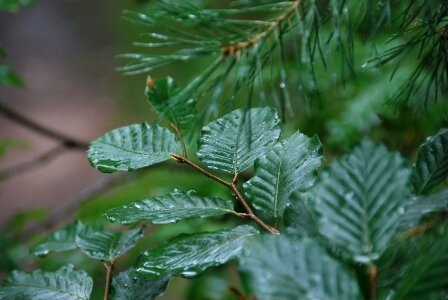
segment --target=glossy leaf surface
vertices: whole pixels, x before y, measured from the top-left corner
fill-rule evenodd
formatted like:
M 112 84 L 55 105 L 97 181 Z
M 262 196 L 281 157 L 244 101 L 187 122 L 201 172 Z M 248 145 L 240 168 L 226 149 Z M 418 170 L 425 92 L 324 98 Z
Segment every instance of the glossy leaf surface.
M 91 258 L 94 259 L 106 261 L 111 261 L 124 254 L 135 245 L 138 240 L 143 237 L 143 229 L 137 228 L 126 232 L 109 232 L 89 230 L 81 233 L 76 236 L 76 245 L 82 252 Z
M 11 273 L 0 287 L 0 299 L 5 300 L 58 300 L 89 300 L 92 289 L 93 281 L 86 272 L 74 270 L 73 265 L 67 265 L 54 272 L 44 272 L 41 270 L 37 270 L 30 273 L 15 271 Z
M 155 111 L 164 115 L 174 124 L 180 129 L 187 128 L 197 119 L 196 101 L 192 99 L 187 99 L 184 101 L 171 101 L 175 95 L 181 91 L 171 77 L 166 77 L 153 80 L 148 78 L 147 86 L 145 92 L 149 102 L 151 103 Z
M 233 174 L 242 172 L 251 166 L 257 158 L 267 152 L 277 141 L 281 132 L 281 125 L 275 109 L 266 107 L 264 108 L 253 108 L 246 111 L 242 109 L 238 109 L 203 127 L 199 141 L 199 149 L 197 155 L 202 162 L 210 168 Z
M 279 236 L 265 235 L 246 244 L 240 259 L 240 271 L 247 276 L 249 287 L 259 300 L 281 300 L 314 299 L 330 300 L 337 299 L 361 299 L 359 289 L 353 272 L 330 256 L 325 251 L 319 244 L 310 239 L 297 239 L 283 235 Z
M 113 277 L 112 282 L 112 289 L 110 297 L 111 300 L 152 300 L 163 293 L 166 289 L 169 281 L 169 277 L 163 277 L 159 279 L 152 281 L 146 279 L 137 273 L 132 269 L 121 273 Z
M 321 232 L 331 241 L 343 249 L 357 261 L 363 263 L 368 263 L 378 258 L 385 249 L 389 240 L 395 232 L 398 224 L 410 200 L 407 184 L 410 171 L 403 164 L 402 159 L 399 154 L 390 152 L 382 145 L 377 145 L 370 141 L 365 141 L 348 155 L 332 163 L 330 169 L 321 176 L 321 180 L 314 191 L 317 201 L 316 208 L 321 217 L 319 221 Z
M 154 125 L 148 125 L 146 122 L 141 124 L 135 124 L 119 128 L 111 131 L 96 140 L 92 142 L 88 151 L 88 159 L 93 166 L 102 172 L 109 173 L 117 171 L 130 171 L 159 163 L 169 159 L 171 154 L 176 153 L 178 149 L 178 145 L 174 134 L 167 129 Z
M 448 129 L 442 129 L 435 135 L 428 138 L 419 148 L 417 159 L 413 173 L 413 183 L 418 194 L 425 194 L 447 178 L 448 174 Z
M 193 276 L 209 267 L 223 264 L 240 254 L 245 240 L 258 234 L 257 230 L 250 226 L 244 225 L 235 228 L 231 230 L 225 230 L 213 232 L 187 235 L 182 235 L 169 242 L 161 244 L 143 254 L 139 261 L 137 271 L 145 275 L 150 279 L 155 279 L 169 274 L 174 275 Z
M 289 138 L 277 144 L 268 152 L 257 160 L 255 164 L 255 176 L 244 185 L 244 189 L 246 194 L 255 208 L 261 212 L 277 225 L 283 217 L 284 211 L 287 206 L 291 205 L 291 194 L 296 191 L 301 192 L 311 187 L 314 183 L 317 177 L 317 171 L 323 159 L 322 152 L 322 145 L 317 137 L 310 138 L 300 133 L 295 133 Z
M 176 222 L 183 219 L 215 216 L 230 213 L 234 213 L 232 200 L 224 200 L 216 197 L 212 198 L 199 196 L 196 192 L 192 191 L 186 192 L 175 190 L 168 195 L 152 197 L 148 199 L 137 201 L 109 210 L 105 215 L 112 222 L 116 222 L 124 224 L 131 224 L 141 221 L 148 220 L 156 224 L 163 224 Z

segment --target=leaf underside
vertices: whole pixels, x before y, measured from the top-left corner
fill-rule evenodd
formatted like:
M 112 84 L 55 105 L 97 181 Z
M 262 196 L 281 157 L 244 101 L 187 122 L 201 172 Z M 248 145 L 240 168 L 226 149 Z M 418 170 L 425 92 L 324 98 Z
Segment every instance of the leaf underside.
M 155 279 L 169 274 L 174 275 L 191 276 L 195 275 L 209 267 L 221 265 L 240 254 L 244 241 L 249 238 L 258 234 L 258 231 L 251 226 L 243 225 L 230 230 L 225 230 L 213 232 L 187 235 L 182 235 L 169 242 L 161 244 L 146 252 L 141 256 L 136 270 L 150 279 Z
M 15 271 L 11 273 L 0 287 L 0 299 L 3 300 L 56 300 L 88 300 L 92 291 L 93 281 L 86 272 L 74 270 L 73 265 L 67 265 L 54 272 L 44 272 L 41 270 L 36 270 L 30 273 Z
M 402 158 L 396 153 L 388 152 L 385 147 L 366 140 L 353 150 L 352 153 L 332 163 L 330 169 L 321 176 L 321 180 L 313 191 L 314 196 L 317 201 L 316 209 L 320 216 L 319 223 L 322 234 L 343 249 L 357 261 L 361 263 L 368 263 L 378 258 L 385 249 L 389 240 L 395 232 L 401 216 L 410 200 L 407 184 L 410 171 L 403 166 Z
M 157 125 L 148 125 L 146 122 L 141 124 L 134 124 L 116 129 L 109 132 L 91 143 L 87 154 L 90 162 L 93 166 L 102 172 L 107 173 L 111 173 L 117 171 L 130 171 L 162 162 L 169 159 L 171 155 L 178 151 L 178 146 L 175 135 L 168 130 Z
M 277 144 L 268 152 L 257 160 L 255 164 L 255 176 L 244 185 L 244 190 L 254 207 L 268 217 L 271 222 L 279 223 L 279 220 L 283 218 L 284 211 L 287 206 L 291 205 L 291 194 L 294 192 L 303 192 L 313 185 L 317 177 L 317 169 L 323 160 L 321 143 L 317 137 L 310 138 L 300 133 L 295 133 L 289 138 Z
M 251 166 L 257 158 L 269 150 L 277 141 L 281 132 L 281 123 L 274 108 L 263 107 L 265 108 L 253 108 L 248 110 L 238 109 L 203 127 L 199 141 L 199 149 L 197 154 L 199 158 L 207 167 L 232 174 L 239 173 L 245 170 Z
M 156 224 L 163 224 L 176 222 L 183 219 L 190 218 L 202 218 L 221 215 L 230 213 L 234 213 L 232 200 L 225 200 L 215 197 L 212 198 L 199 196 L 196 192 L 192 191 L 186 192 L 175 190 L 167 195 L 153 197 L 145 200 L 137 201 L 109 210 L 105 215 L 112 222 L 117 222 L 123 224 L 131 224 L 141 221 L 148 220 Z
M 308 238 L 298 239 L 283 235 L 279 236 L 265 235 L 246 244 L 240 259 L 240 271 L 247 277 L 250 288 L 258 300 L 281 300 L 314 299 L 330 300 L 337 299 L 361 299 L 359 289 L 353 272 L 344 265 L 328 255 L 318 243 Z

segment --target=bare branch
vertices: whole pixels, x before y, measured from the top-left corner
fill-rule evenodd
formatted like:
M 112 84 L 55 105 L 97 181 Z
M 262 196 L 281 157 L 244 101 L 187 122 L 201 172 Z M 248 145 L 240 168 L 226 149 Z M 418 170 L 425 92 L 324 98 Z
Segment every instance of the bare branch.
M 53 160 L 61 154 L 61 153 L 67 149 L 64 145 L 60 144 L 50 149 L 38 156 L 30 160 L 5 169 L 0 171 L 0 182 L 5 181 L 36 168 L 45 163 L 49 162 Z
M 67 148 L 71 148 L 84 150 L 88 149 L 89 145 L 88 143 L 58 132 L 50 128 L 44 126 L 11 109 L 0 102 L 0 114 L 12 121 L 25 127 L 35 132 L 53 139 L 58 141 Z

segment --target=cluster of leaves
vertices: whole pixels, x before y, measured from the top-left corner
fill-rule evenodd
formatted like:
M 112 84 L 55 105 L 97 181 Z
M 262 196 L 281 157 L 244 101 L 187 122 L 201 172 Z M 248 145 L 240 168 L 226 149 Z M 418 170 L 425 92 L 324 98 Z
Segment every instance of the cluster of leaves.
M 147 167 L 170 159 L 190 167 L 228 188 L 238 203 L 216 197 L 204 197 L 193 191 L 175 190 L 169 194 L 136 201 L 111 209 L 104 214 L 112 222 L 127 225 L 147 221 L 157 224 L 167 224 L 190 218 L 232 215 L 247 223 L 229 229 L 181 235 L 171 240 L 159 244 L 141 254 L 134 266 L 111 279 L 116 260 L 133 246 L 144 234 L 140 227 L 124 232 L 110 232 L 76 222 L 54 232 L 32 250 L 37 255 L 46 255 L 51 252 L 78 249 L 90 258 L 102 261 L 107 269 L 105 299 L 153 299 L 165 290 L 170 279 L 176 276 L 193 277 L 210 267 L 221 265 L 233 259 L 238 258 L 238 269 L 248 294 L 255 294 L 258 299 L 378 299 L 439 299 L 448 286 L 446 275 L 448 240 L 446 217 L 448 203 L 443 183 L 448 175 L 448 129 L 443 129 L 420 146 L 416 163 L 411 169 L 399 154 L 366 139 L 350 153 L 336 160 L 319 175 L 317 171 L 323 161 L 322 146 L 317 137 L 308 137 L 298 132 L 280 140 L 281 125 L 275 109 L 266 107 L 236 110 L 204 126 L 199 136 L 197 157 L 208 169 L 231 175 L 231 180 L 207 170 L 190 160 L 182 136 L 195 122 L 193 105 L 162 105 L 176 89 L 171 78 L 148 81 L 147 93 L 150 104 L 171 122 L 172 131 L 157 124 L 135 124 L 112 130 L 91 143 L 88 155 L 91 164 L 102 172 L 129 171 Z M 31 273 L 13 272 L 0 287 L 0 299 L 88 299 L 92 289 L 92 279 L 83 271 L 77 271 L 69 264 L 54 272 L 35 271 Z M 255 170 L 252 178 L 239 185 L 240 174 L 253 166 Z M 421 235 L 426 230 L 431 234 Z
M 34 0 L 0 0 L 0 11 L 14 12 L 14 13 L 18 12 L 21 8 L 27 7 L 31 5 L 36 1 Z

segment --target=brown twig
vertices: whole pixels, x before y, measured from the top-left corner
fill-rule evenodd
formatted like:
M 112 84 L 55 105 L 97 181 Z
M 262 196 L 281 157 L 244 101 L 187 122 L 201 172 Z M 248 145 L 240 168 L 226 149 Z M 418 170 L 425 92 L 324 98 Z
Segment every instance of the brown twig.
M 30 160 L 5 169 L 0 171 L 0 181 L 5 181 L 19 175 L 23 173 L 31 170 L 42 164 L 50 161 L 54 159 L 61 153 L 66 149 L 64 145 L 58 145 L 48 150 L 42 154 Z
M 265 38 L 275 31 L 276 29 L 280 27 L 281 23 L 289 18 L 291 14 L 297 11 L 299 6 L 299 1 L 290 2 L 291 7 L 289 9 L 285 10 L 283 14 L 277 17 L 275 21 L 269 22 L 267 27 L 262 31 L 253 35 L 249 36 L 247 40 L 223 47 L 223 52 L 224 56 L 228 56 L 235 53 L 239 55 L 242 50 L 254 46 L 256 46 L 259 41 Z
M 84 150 L 88 149 L 89 144 L 69 136 L 56 131 L 50 128 L 44 126 L 36 122 L 13 110 L 1 103 L 0 104 L 0 114 L 12 121 L 40 134 L 48 137 L 55 140 L 59 141 L 64 147 Z
M 114 268 L 115 264 L 115 260 L 112 260 L 109 266 L 106 262 L 103 262 L 103 264 L 106 269 L 106 279 L 104 296 L 104 300 L 108 300 L 109 296 L 111 283 L 112 279 L 112 275 Z
M 265 230 L 273 234 L 278 234 L 279 232 L 277 229 L 267 224 L 262 220 L 256 216 L 251 208 L 238 189 L 237 184 L 237 176 L 234 176 L 233 180 L 231 183 L 224 180 L 195 164 L 186 158 L 180 156 L 176 154 L 172 154 L 173 159 L 180 163 L 184 163 L 188 165 L 210 178 L 225 186 L 231 190 L 237 200 L 242 204 L 244 208 L 247 213 L 238 213 L 237 215 L 243 218 L 252 220 Z
M 370 300 L 376 300 L 377 298 L 377 275 L 378 277 L 377 267 L 375 264 L 371 264 L 369 268 L 369 276 L 370 294 Z
M 71 215 L 75 213 L 78 207 L 85 201 L 94 197 L 102 194 L 119 184 L 131 179 L 134 178 L 135 174 L 118 173 L 116 174 L 109 175 L 81 191 L 65 201 L 60 207 L 55 210 L 44 220 L 38 223 L 31 224 L 23 230 L 20 237 L 22 240 L 26 240 L 34 233 L 50 229 L 60 224 L 62 219 L 65 222 L 71 219 Z

